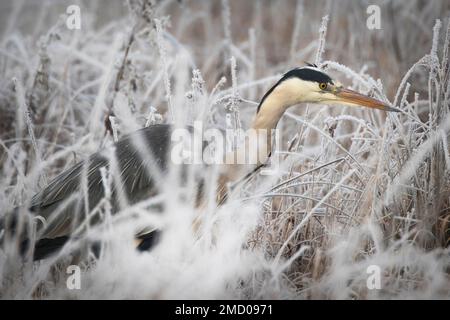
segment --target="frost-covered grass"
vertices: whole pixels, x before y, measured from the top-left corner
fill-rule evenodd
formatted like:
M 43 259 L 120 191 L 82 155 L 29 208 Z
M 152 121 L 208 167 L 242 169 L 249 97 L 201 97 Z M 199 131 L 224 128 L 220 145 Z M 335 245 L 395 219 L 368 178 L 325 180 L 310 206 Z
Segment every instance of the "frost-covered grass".
M 0 298 L 63 298 L 234 298 L 313 299 L 448 298 L 450 294 L 450 209 L 450 158 L 448 142 L 450 126 L 449 37 L 449 1 L 402 1 L 380 2 L 383 30 L 366 29 L 366 2 L 342 1 L 162 1 L 132 0 L 123 3 L 119 1 L 75 1 L 81 6 L 82 30 L 67 30 L 63 14 L 72 1 L 14 1 L 1 3 L 0 87 L 0 215 L 18 206 L 26 208 L 32 196 L 58 173 L 129 132 L 154 123 L 189 123 L 200 119 L 207 127 L 228 128 L 248 127 L 262 94 L 278 79 L 281 73 L 310 60 L 348 86 L 391 103 L 403 112 L 391 114 L 365 109 L 319 105 L 302 105 L 289 110 L 278 125 L 283 134 L 280 171 L 274 176 L 256 175 L 238 186 L 224 205 L 216 206 L 212 191 L 200 208 L 193 200 L 193 180 L 182 186 L 173 175 L 160 181 L 161 193 L 111 216 L 109 193 L 97 208 L 105 216 L 103 224 L 90 227 L 80 240 L 72 241 L 57 256 L 35 263 L 20 260 L 13 242 L 3 241 L 0 251 Z M 133 235 L 137 228 L 149 223 L 165 228 L 161 243 L 150 253 L 139 254 L 134 248 Z M 83 245 L 83 239 L 103 239 L 105 244 L 100 256 L 75 261 L 70 252 Z M 68 290 L 66 267 L 72 263 L 81 266 L 81 290 Z M 368 266 L 379 266 L 382 275 L 380 291 L 367 289 Z M 212 190 L 217 174 L 213 168 L 192 167 L 191 174 L 207 177 L 207 190 Z M 116 173 L 113 169 L 103 172 L 106 191 Z M 159 215 L 153 204 L 164 204 L 164 214 Z

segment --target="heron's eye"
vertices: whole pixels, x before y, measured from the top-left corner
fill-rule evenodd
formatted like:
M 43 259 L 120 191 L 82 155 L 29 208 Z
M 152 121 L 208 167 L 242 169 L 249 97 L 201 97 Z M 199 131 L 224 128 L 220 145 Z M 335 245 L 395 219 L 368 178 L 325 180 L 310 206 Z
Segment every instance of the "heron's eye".
M 320 83 L 319 82 L 319 87 L 322 91 L 323 90 L 327 89 L 327 83 L 322 83 L 324 82 Z

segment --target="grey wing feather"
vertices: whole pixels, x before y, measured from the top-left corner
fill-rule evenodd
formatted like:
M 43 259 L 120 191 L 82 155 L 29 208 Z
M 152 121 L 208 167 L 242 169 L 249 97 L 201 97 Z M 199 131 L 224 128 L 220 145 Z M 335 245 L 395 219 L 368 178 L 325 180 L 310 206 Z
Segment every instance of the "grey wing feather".
M 103 184 L 101 180 L 100 167 L 108 167 L 108 161 L 101 152 L 97 152 L 84 161 L 76 164 L 56 177 L 42 190 L 32 198 L 30 210 L 50 222 L 45 228 L 42 238 L 53 238 L 68 235 L 77 222 L 84 218 L 84 209 L 83 198 L 80 192 L 80 184 L 83 168 L 88 165 L 87 172 L 89 209 L 93 209 L 104 196 Z M 130 203 L 136 202 L 152 194 L 152 178 L 143 162 L 148 160 L 142 158 L 132 141 L 139 136 L 143 138 L 153 155 L 151 158 L 155 160 L 160 169 L 165 170 L 167 161 L 167 154 L 169 150 L 171 127 L 163 124 L 148 127 L 126 136 L 115 144 L 116 154 L 125 193 Z M 58 217 L 51 217 L 65 201 L 75 194 L 74 200 L 58 213 Z M 113 210 L 117 209 L 117 204 L 113 204 Z M 117 192 L 114 184 L 112 192 Z

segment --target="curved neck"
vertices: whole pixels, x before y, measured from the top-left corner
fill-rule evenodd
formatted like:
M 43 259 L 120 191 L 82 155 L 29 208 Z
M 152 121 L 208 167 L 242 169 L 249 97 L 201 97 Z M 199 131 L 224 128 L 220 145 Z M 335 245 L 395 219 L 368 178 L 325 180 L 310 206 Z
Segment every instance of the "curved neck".
M 273 93 L 268 96 L 264 100 L 261 105 L 259 111 L 255 116 L 251 126 L 252 129 L 265 129 L 269 131 L 272 129 L 275 129 L 279 121 L 288 107 L 284 106 L 282 102 L 276 97 L 278 96 Z
M 291 106 L 300 102 L 301 96 L 299 93 L 299 88 L 301 88 L 301 81 L 295 78 L 292 78 L 279 83 L 272 89 L 269 92 L 262 101 L 258 111 L 252 123 L 252 129 L 265 129 L 269 131 L 275 129 L 284 112 Z
M 254 131 L 256 139 L 251 142 L 247 140 L 235 150 L 226 155 L 226 158 L 235 159 L 245 158 L 245 154 L 253 152 L 258 155 L 257 162 L 252 164 L 227 164 L 222 167 L 222 172 L 218 190 L 218 198 L 222 198 L 226 189 L 225 185 L 231 181 L 235 181 L 249 173 L 258 166 L 266 163 L 269 156 L 272 151 L 272 134 L 282 116 L 287 109 L 291 106 L 299 103 L 302 97 L 299 94 L 299 80 L 293 79 L 289 79 L 277 84 L 265 95 L 262 101 L 252 123 L 251 127 Z

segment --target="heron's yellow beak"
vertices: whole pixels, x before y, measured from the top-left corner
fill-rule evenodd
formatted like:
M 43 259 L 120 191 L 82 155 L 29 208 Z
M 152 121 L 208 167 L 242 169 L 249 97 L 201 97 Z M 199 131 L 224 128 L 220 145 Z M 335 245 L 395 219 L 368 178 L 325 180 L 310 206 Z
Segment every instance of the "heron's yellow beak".
M 340 88 L 334 93 L 337 98 L 337 100 L 346 104 L 361 106 L 378 109 L 391 112 L 398 112 L 401 110 L 389 106 L 385 103 L 378 100 L 349 89 Z

